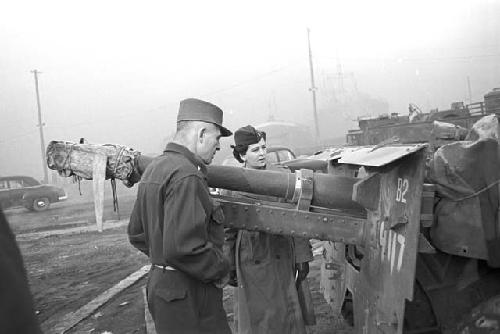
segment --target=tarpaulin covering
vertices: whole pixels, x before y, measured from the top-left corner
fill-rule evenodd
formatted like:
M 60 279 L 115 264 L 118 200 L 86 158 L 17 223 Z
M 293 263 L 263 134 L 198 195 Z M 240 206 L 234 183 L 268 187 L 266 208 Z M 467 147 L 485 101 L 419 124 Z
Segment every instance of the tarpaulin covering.
M 443 146 L 435 152 L 434 157 L 430 163 L 430 178 L 436 185 L 436 195 L 439 200 L 435 209 L 436 222 L 431 229 L 431 237 L 434 245 L 444 252 L 474 258 L 486 259 L 491 266 L 500 267 L 499 189 L 500 191 L 499 146 L 498 141 L 490 136 L 478 136 L 473 137 L 476 141 L 457 142 Z M 498 124 L 496 118 L 491 118 L 491 122 Z

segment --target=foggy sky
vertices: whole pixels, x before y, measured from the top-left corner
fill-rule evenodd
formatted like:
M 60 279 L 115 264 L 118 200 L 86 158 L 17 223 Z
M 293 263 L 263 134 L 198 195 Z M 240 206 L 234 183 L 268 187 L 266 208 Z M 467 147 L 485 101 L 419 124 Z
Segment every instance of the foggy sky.
M 339 60 L 346 76 L 346 85 L 354 83 L 359 91 L 387 102 L 391 112 L 407 113 L 408 102 L 416 103 L 425 111 L 434 108 L 446 109 L 453 101 L 468 101 L 467 75 L 470 79 L 473 101 L 481 101 L 483 95 L 500 84 L 500 1 L 487 0 L 453 1 L 338 1 L 253 1 L 249 2 L 225 1 L 81 1 L 18 1 L 0 5 L 0 175 L 25 174 L 42 178 L 36 104 L 32 69 L 40 69 L 40 91 L 46 144 L 51 140 L 77 141 L 82 136 L 91 142 L 124 144 L 146 153 L 159 153 L 174 130 L 179 100 L 188 97 L 199 97 L 219 105 L 225 112 L 225 122 L 231 130 L 249 124 L 264 123 L 271 115 L 276 119 L 303 123 L 313 128 L 306 27 L 310 27 L 319 108 L 325 108 L 335 86 L 335 75 Z M 347 123 L 332 124 L 332 131 L 343 135 Z

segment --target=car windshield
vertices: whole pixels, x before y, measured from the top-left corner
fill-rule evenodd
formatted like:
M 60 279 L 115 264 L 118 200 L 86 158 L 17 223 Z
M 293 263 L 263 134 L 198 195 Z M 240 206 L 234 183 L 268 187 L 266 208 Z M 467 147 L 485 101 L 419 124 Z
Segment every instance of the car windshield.
M 288 151 L 287 150 L 277 151 L 279 158 L 280 162 L 281 162 L 293 159 L 293 158 L 292 154 Z

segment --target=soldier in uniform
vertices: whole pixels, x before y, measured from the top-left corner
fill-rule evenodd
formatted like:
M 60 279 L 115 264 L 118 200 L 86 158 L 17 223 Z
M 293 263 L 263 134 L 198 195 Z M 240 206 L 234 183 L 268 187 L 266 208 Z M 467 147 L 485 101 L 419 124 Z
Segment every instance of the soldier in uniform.
M 235 293 L 235 330 L 241 334 L 277 333 L 306 333 L 304 322 L 297 294 L 295 275 L 298 270 L 298 281 L 305 279 L 309 271 L 308 262 L 313 260 L 310 244 L 308 240 L 254 231 L 227 229 L 225 251 L 230 259 L 231 265 L 230 284 L 236 286 Z M 266 134 L 249 125 L 239 129 L 235 132 L 234 139 L 233 154 L 238 161 L 244 164 L 244 168 L 277 170 L 279 167 L 267 165 L 266 156 Z M 277 198 L 256 195 L 239 192 L 232 195 L 270 201 L 277 201 Z
M 229 272 L 229 261 L 224 257 L 222 247 L 224 242 L 223 217 L 222 210 L 214 204 L 210 196 L 206 178 L 206 165 L 211 163 L 215 153 L 220 147 L 219 142 L 220 136 L 230 136 L 232 132 L 222 126 L 223 114 L 222 110 L 213 104 L 197 99 L 181 100 L 177 121 L 177 131 L 173 141 L 168 143 L 162 155 L 154 159 L 145 171 L 139 185 L 137 197 L 128 227 L 129 239 L 132 245 L 149 256 L 152 264 L 147 285 L 147 295 L 148 305 L 158 333 L 231 333 L 222 302 L 222 285 Z

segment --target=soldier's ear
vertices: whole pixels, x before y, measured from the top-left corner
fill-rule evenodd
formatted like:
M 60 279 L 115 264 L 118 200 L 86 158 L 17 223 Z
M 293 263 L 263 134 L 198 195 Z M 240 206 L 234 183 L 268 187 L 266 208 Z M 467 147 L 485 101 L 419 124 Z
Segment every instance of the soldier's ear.
M 197 136 L 197 141 L 201 143 L 203 143 L 205 139 L 205 134 L 206 136 L 207 131 L 206 127 L 201 127 L 198 129 Z

